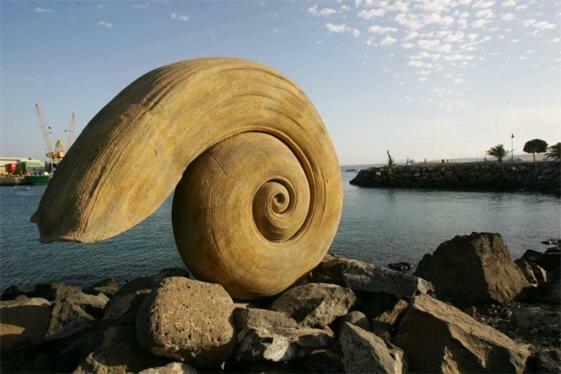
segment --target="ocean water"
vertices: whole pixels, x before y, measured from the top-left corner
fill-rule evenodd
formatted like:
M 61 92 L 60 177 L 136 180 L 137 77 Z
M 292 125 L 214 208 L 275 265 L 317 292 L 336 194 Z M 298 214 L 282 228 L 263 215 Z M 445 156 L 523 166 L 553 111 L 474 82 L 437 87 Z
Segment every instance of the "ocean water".
M 561 199 L 540 194 L 508 193 L 456 192 L 389 189 L 368 189 L 351 186 L 348 181 L 356 174 L 343 169 L 344 203 L 342 220 L 330 251 L 382 264 L 398 261 L 416 262 L 426 253 L 434 251 L 440 243 L 456 235 L 482 231 L 501 233 L 513 256 L 519 256 L 528 248 L 543 250 L 542 240 L 561 237 Z M 0 289 L 16 282 L 29 286 L 37 283 L 59 280 L 83 286 L 112 276 L 121 281 L 154 273 L 164 268 L 184 266 L 174 244 L 171 222 L 171 197 L 148 219 L 132 229 L 111 240 L 94 244 L 62 243 L 42 244 L 38 242 L 38 231 L 30 219 L 38 204 L 45 187 L 0 187 Z

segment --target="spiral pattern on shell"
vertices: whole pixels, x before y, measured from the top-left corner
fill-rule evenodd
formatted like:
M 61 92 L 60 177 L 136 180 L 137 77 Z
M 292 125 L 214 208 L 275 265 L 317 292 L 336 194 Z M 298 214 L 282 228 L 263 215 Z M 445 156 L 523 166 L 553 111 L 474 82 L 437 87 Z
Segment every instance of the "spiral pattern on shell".
M 155 211 L 175 188 L 172 217 L 175 239 L 182 258 L 190 271 L 199 279 L 219 283 L 235 298 L 248 299 L 277 294 L 295 282 L 321 261 L 333 240 L 341 214 L 342 196 L 339 166 L 328 134 L 316 110 L 302 91 L 292 82 L 271 68 L 247 60 L 224 58 L 210 58 L 180 62 L 156 69 L 142 76 L 122 91 L 93 118 L 70 149 L 48 186 L 32 219 L 38 224 L 42 241 L 68 240 L 83 242 L 95 242 L 113 237 L 139 223 Z

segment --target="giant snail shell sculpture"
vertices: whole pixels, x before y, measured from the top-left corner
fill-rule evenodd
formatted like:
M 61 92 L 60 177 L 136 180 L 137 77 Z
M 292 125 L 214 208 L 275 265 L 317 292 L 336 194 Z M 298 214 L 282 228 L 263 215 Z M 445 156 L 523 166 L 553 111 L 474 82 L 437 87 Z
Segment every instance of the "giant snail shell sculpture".
M 140 77 L 121 92 L 92 119 L 74 143 L 51 180 L 32 219 L 38 225 L 42 242 L 69 241 L 92 243 L 113 237 L 134 226 L 152 214 L 174 190 L 172 217 L 175 241 L 186 266 L 198 279 L 221 284 L 236 299 L 251 299 L 278 294 L 302 277 L 321 261 L 333 240 L 341 216 L 342 192 L 339 166 L 330 138 L 316 110 L 303 91 L 280 73 L 264 65 L 240 59 L 210 58 L 184 61 L 158 68 Z

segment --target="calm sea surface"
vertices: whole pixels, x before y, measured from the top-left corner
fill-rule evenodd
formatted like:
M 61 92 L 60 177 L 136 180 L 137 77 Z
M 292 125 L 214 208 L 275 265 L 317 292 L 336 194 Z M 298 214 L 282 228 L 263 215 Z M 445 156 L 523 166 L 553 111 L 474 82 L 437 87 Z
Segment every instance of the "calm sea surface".
M 528 248 L 543 249 L 540 241 L 561 236 L 561 200 L 555 197 L 536 194 L 488 193 L 377 189 L 364 189 L 351 186 L 348 182 L 356 173 L 342 172 L 345 196 L 342 220 L 331 251 L 383 264 L 402 260 L 416 263 L 425 253 L 435 250 L 438 244 L 458 234 L 467 234 L 474 231 L 498 232 L 502 234 L 513 256 L 519 256 Z M 98 244 L 55 243 L 51 244 L 39 244 L 37 227 L 29 221 L 39 202 L 45 187 L 18 188 L 0 187 L 0 289 L 16 281 L 25 285 L 58 280 L 84 285 L 109 277 L 115 277 L 120 281 L 154 273 L 165 267 L 184 266 L 175 247 L 171 224 L 171 197 L 167 200 L 155 214 L 137 226 L 114 239 Z

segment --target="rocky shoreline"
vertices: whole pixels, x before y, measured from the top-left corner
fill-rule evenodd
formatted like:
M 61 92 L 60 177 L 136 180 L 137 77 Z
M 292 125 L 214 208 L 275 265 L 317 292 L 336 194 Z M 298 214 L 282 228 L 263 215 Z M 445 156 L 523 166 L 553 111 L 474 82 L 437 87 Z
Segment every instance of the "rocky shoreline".
M 527 191 L 561 195 L 561 163 L 557 161 L 549 161 L 547 162 L 491 162 L 444 164 L 397 166 L 392 168 L 384 167 L 374 167 L 360 171 L 350 184 L 362 187 L 403 188 L 417 188 L 451 190 L 484 191 Z
M 245 372 L 373 372 L 394 373 L 417 372 L 561 372 L 560 240 L 551 240 L 545 252 L 530 250 L 513 262 L 500 234 L 474 233 L 445 241 L 431 254 L 426 254 L 416 267 L 403 263 L 382 266 L 330 254 L 302 280 L 276 297 L 250 302 L 234 301 L 220 285 L 196 281 L 183 269 L 166 269 L 154 275 L 132 280 L 121 286 L 111 279 L 82 289 L 63 283 L 39 284 L 29 291 L 15 285 L 4 290 L 0 304 L 0 330 L 1 372 L 150 373 Z

